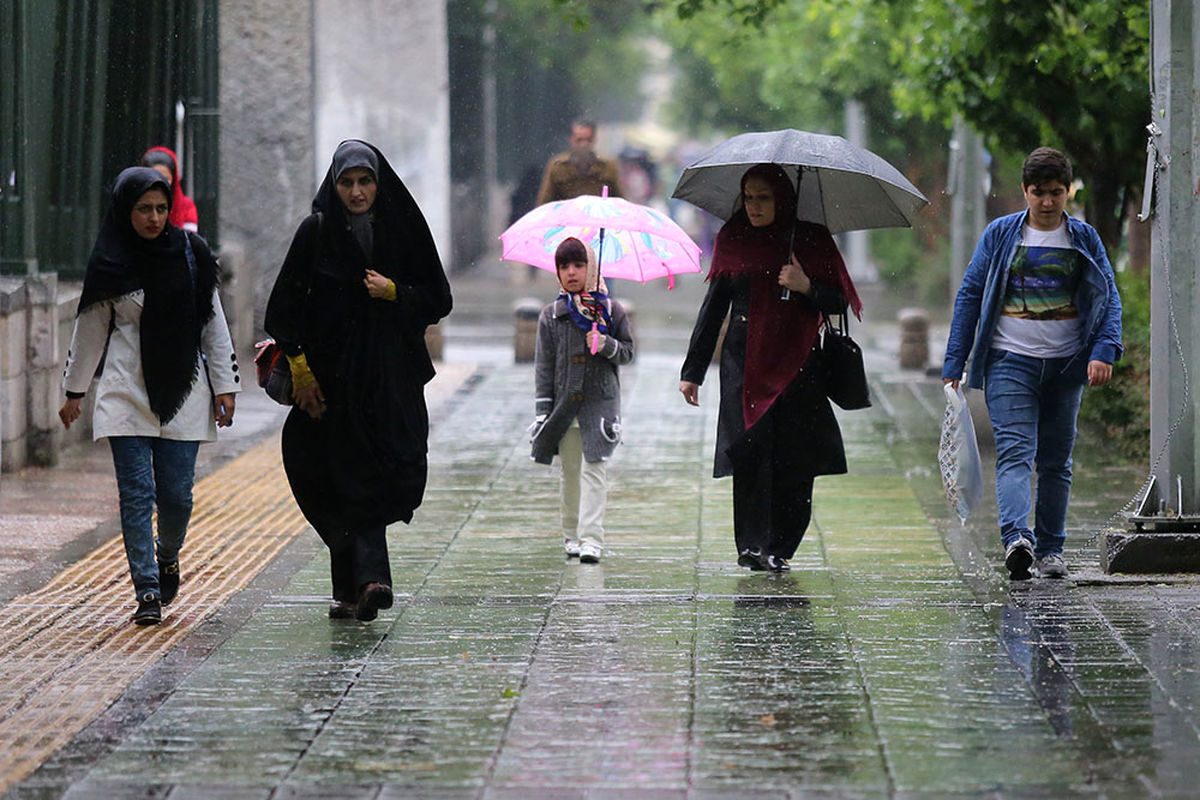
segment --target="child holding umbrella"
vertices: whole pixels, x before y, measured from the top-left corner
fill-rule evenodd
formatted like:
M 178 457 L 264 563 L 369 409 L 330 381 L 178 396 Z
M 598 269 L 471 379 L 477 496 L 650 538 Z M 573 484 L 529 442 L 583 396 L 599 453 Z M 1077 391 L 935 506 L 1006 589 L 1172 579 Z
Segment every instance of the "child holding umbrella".
M 587 564 L 600 561 L 604 540 L 603 522 L 607 492 L 606 464 L 620 440 L 620 387 L 617 367 L 629 363 L 634 357 L 633 337 L 623 306 L 608 296 L 593 249 L 573 236 L 564 240 L 555 250 L 555 266 L 562 292 L 540 312 L 535 348 L 536 416 L 531 428 L 532 460 L 549 465 L 557 453 L 561 463 L 561 517 L 566 555 Z

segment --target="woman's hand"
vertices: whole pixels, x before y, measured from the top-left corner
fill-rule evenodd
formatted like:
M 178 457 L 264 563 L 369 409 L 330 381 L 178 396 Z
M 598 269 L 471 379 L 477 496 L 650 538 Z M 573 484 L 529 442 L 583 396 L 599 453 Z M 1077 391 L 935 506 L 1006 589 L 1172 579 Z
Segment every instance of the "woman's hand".
M 308 414 L 312 419 L 320 419 L 326 410 L 326 403 L 318 383 L 315 381 L 301 388 L 293 388 L 293 396 L 296 405 Z
M 943 385 L 951 385 L 952 389 L 958 390 L 960 383 L 961 379 L 955 379 L 943 378 Z
M 78 419 L 81 414 L 81 398 L 67 398 L 58 413 L 61 421 L 65 429 L 69 430 L 72 424 Z
M 699 384 L 681 380 L 678 386 L 679 390 L 688 404 L 695 406 L 699 405 L 698 395 L 700 387 Z
M 784 287 L 794 292 L 798 292 L 805 295 L 809 294 L 812 284 L 810 279 L 793 254 L 789 263 L 784 265 L 781 270 L 778 281 L 779 285 Z
M 216 395 L 214 399 L 214 416 L 218 428 L 232 426 L 236 403 L 236 396 L 232 393 Z
M 369 292 L 370 297 L 377 299 L 387 299 L 389 284 L 392 282 L 387 277 L 373 270 L 368 268 L 365 273 L 364 284 Z

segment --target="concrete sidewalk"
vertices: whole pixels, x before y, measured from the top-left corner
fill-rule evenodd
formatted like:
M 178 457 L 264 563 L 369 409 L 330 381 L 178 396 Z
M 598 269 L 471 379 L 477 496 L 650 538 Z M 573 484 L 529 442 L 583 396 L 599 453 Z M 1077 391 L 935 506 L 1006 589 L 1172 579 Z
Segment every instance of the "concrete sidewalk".
M 709 478 L 715 425 L 715 371 L 696 410 L 683 405 L 675 386 L 690 297 L 638 301 L 641 354 L 623 373 L 626 442 L 613 459 L 607 549 L 599 566 L 563 561 L 557 532 L 555 475 L 530 462 L 523 430 L 531 414 L 532 368 L 507 361 L 503 329 L 484 298 L 458 286 L 463 336 L 447 326 L 447 361 L 431 439 L 429 492 L 412 526 L 396 526 L 390 537 L 398 605 L 370 625 L 325 619 L 328 562 L 316 537 L 282 510 L 269 524 L 238 522 L 235 540 L 248 548 L 257 537 L 288 536 L 239 588 L 209 601 L 246 559 L 212 558 L 211 576 L 188 583 L 162 629 L 132 631 L 124 606 L 110 620 L 84 600 L 62 613 L 94 613 L 91 624 L 65 632 L 50 626 L 0 644 L 0 753 L 29 747 L 39 720 L 20 721 L 33 697 L 12 697 L 10 678 L 34 669 L 21 650 L 57 654 L 36 695 L 58 692 L 82 657 L 60 655 L 104 627 L 114 654 L 104 674 L 121 689 L 32 770 L 4 767 L 5 797 L 170 798 L 627 797 L 1192 796 L 1200 741 L 1200 647 L 1197 628 L 1200 582 L 1178 578 L 1115 582 L 1101 574 L 1089 536 L 1141 481 L 1137 471 L 1105 463 L 1101 448 L 1081 444 L 1067 555 L 1076 580 L 1008 583 L 988 503 L 964 529 L 945 507 L 933 458 L 941 412 L 940 381 L 891 369 L 892 332 L 882 320 L 863 327 L 877 402 L 870 410 L 841 414 L 851 473 L 818 479 L 812 525 L 788 575 L 751 574 L 734 566 L 728 482 Z M 241 504 L 230 476 L 278 473 L 276 442 L 248 435 L 244 455 L 216 459 L 204 491 L 216 508 L 199 526 L 215 535 Z M 17 569 L 25 588 L 4 596 L 7 614 L 39 587 L 34 568 L 68 572 L 88 554 Z M 171 646 L 146 656 L 150 644 L 178 634 Z

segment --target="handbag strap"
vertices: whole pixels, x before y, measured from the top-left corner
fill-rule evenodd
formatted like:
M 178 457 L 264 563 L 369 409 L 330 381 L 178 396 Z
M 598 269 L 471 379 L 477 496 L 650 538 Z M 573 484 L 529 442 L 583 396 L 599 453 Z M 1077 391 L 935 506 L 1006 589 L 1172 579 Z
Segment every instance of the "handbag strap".
M 838 333 L 843 336 L 848 336 L 849 332 L 848 313 L 843 312 L 836 314 L 822 314 L 823 324 L 825 330 Z M 839 318 L 836 328 L 831 321 L 832 316 Z

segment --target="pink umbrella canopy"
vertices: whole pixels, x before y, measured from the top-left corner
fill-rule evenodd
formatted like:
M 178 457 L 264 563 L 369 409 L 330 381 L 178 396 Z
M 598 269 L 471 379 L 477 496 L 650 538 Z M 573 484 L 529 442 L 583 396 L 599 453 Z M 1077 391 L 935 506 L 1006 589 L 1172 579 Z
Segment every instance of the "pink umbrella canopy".
M 564 238 L 575 237 L 590 245 L 600 259 L 601 274 L 606 278 L 630 279 L 644 282 L 666 276 L 672 289 L 675 275 L 700 272 L 700 249 L 678 225 L 656 210 L 615 197 L 582 195 L 575 198 L 543 204 L 524 215 L 501 234 L 502 259 L 525 263 L 551 272 L 555 272 L 554 253 Z

